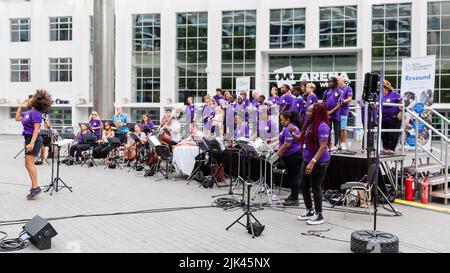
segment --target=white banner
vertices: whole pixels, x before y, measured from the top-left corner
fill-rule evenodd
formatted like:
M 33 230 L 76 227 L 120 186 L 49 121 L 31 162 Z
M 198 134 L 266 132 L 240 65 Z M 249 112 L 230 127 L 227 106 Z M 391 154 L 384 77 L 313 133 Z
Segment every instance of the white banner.
M 245 91 L 247 94 L 247 96 L 249 96 L 248 92 L 250 91 L 250 77 L 236 77 L 236 91 L 239 96 L 239 94 L 241 91 Z
M 419 58 L 402 59 L 402 77 L 401 86 L 403 99 L 407 108 L 412 110 L 419 115 L 431 125 L 432 119 L 432 114 L 431 110 L 434 96 L 436 56 L 431 56 Z M 431 150 L 431 134 L 432 132 L 421 123 L 419 123 L 419 135 L 416 136 L 415 129 L 416 120 L 407 114 L 406 121 L 405 149 L 415 149 L 416 137 L 420 138 L 419 139 L 419 144 Z

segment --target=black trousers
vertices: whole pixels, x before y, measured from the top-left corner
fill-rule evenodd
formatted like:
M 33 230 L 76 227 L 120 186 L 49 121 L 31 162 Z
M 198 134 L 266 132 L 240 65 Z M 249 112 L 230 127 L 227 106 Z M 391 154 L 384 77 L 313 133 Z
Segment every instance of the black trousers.
M 89 144 L 85 144 L 79 143 L 78 144 L 72 145 L 70 149 L 70 156 L 73 157 L 79 157 L 81 156 L 83 151 L 86 151 L 90 149 L 90 145 Z
M 318 214 L 322 212 L 322 191 L 321 187 L 324 180 L 325 176 L 329 163 L 316 163 L 310 175 L 305 175 L 306 168 L 309 163 L 303 162 L 301 169 L 300 176 L 302 195 L 307 209 L 310 210 L 314 207 L 312 205 L 311 194 L 311 188 L 313 193 L 315 210 Z
M 381 136 L 383 144 L 383 148 L 395 151 L 396 148 L 398 144 L 399 138 L 401 134 L 402 133 L 392 132 L 386 132 L 381 134 Z M 401 127 L 401 121 L 396 121 L 392 122 L 383 122 L 382 124 L 382 128 L 385 129 L 400 129 Z
M 332 119 L 331 124 L 333 128 L 334 136 L 334 146 L 338 146 L 340 143 L 340 136 L 341 132 L 340 125 L 340 121 L 333 120 Z
M 292 155 L 284 157 L 282 157 L 282 161 L 284 165 L 287 172 L 286 179 L 290 184 L 291 190 L 291 194 L 289 198 L 289 199 L 294 200 L 298 200 L 299 188 L 299 175 L 300 171 L 299 167 L 301 162 L 301 153 L 299 152 Z
M 110 151 L 111 151 L 115 148 L 106 144 L 100 144 L 102 145 L 98 145 L 93 151 L 93 158 L 99 159 L 103 159 L 107 157 Z

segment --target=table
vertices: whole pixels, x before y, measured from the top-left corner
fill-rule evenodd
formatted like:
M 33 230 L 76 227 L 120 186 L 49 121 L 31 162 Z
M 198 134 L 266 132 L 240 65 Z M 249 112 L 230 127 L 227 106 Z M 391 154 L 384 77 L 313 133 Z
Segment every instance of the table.
M 196 156 L 199 155 L 199 150 L 198 146 L 174 146 L 173 149 L 173 161 L 176 165 L 177 169 L 186 175 L 190 175 L 194 169 Z

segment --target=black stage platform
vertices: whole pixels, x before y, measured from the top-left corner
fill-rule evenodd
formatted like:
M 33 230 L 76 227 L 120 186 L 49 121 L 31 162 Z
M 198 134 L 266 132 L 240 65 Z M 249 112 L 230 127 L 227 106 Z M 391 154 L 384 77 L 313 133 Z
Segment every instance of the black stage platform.
M 368 170 L 368 166 L 367 155 L 362 153 L 358 153 L 354 155 L 340 154 L 332 154 L 330 163 L 323 186 L 324 190 L 338 190 L 342 184 L 352 181 L 358 181 L 366 175 Z M 239 156 L 237 150 L 227 150 L 220 154 L 215 154 L 216 159 L 224 164 L 225 173 L 233 177 L 237 177 Z M 253 181 L 258 181 L 260 174 L 260 160 L 256 158 L 251 158 L 251 177 Z M 381 156 L 381 162 L 392 161 L 401 161 L 405 160 L 406 156 L 399 154 L 393 155 L 385 155 Z M 248 169 L 246 164 L 247 160 L 245 155 L 241 154 L 241 169 L 240 173 L 242 177 L 247 177 L 246 173 Z M 278 174 L 274 174 L 274 181 L 275 185 L 279 185 L 280 178 Z M 289 187 L 290 181 L 283 180 L 283 187 Z M 268 167 L 267 177 L 270 177 L 270 168 Z M 373 160 L 375 160 L 375 156 L 373 156 Z

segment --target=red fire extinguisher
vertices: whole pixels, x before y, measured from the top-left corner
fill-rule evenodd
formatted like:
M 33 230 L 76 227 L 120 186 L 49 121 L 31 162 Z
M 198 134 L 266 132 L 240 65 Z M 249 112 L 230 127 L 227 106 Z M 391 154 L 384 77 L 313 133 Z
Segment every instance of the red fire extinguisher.
M 414 180 L 411 175 L 412 174 L 408 174 L 408 176 L 405 181 L 405 200 L 408 201 L 414 201 Z
M 423 204 L 428 204 L 429 194 L 429 188 L 428 177 L 429 176 L 425 177 L 421 184 L 421 200 Z

